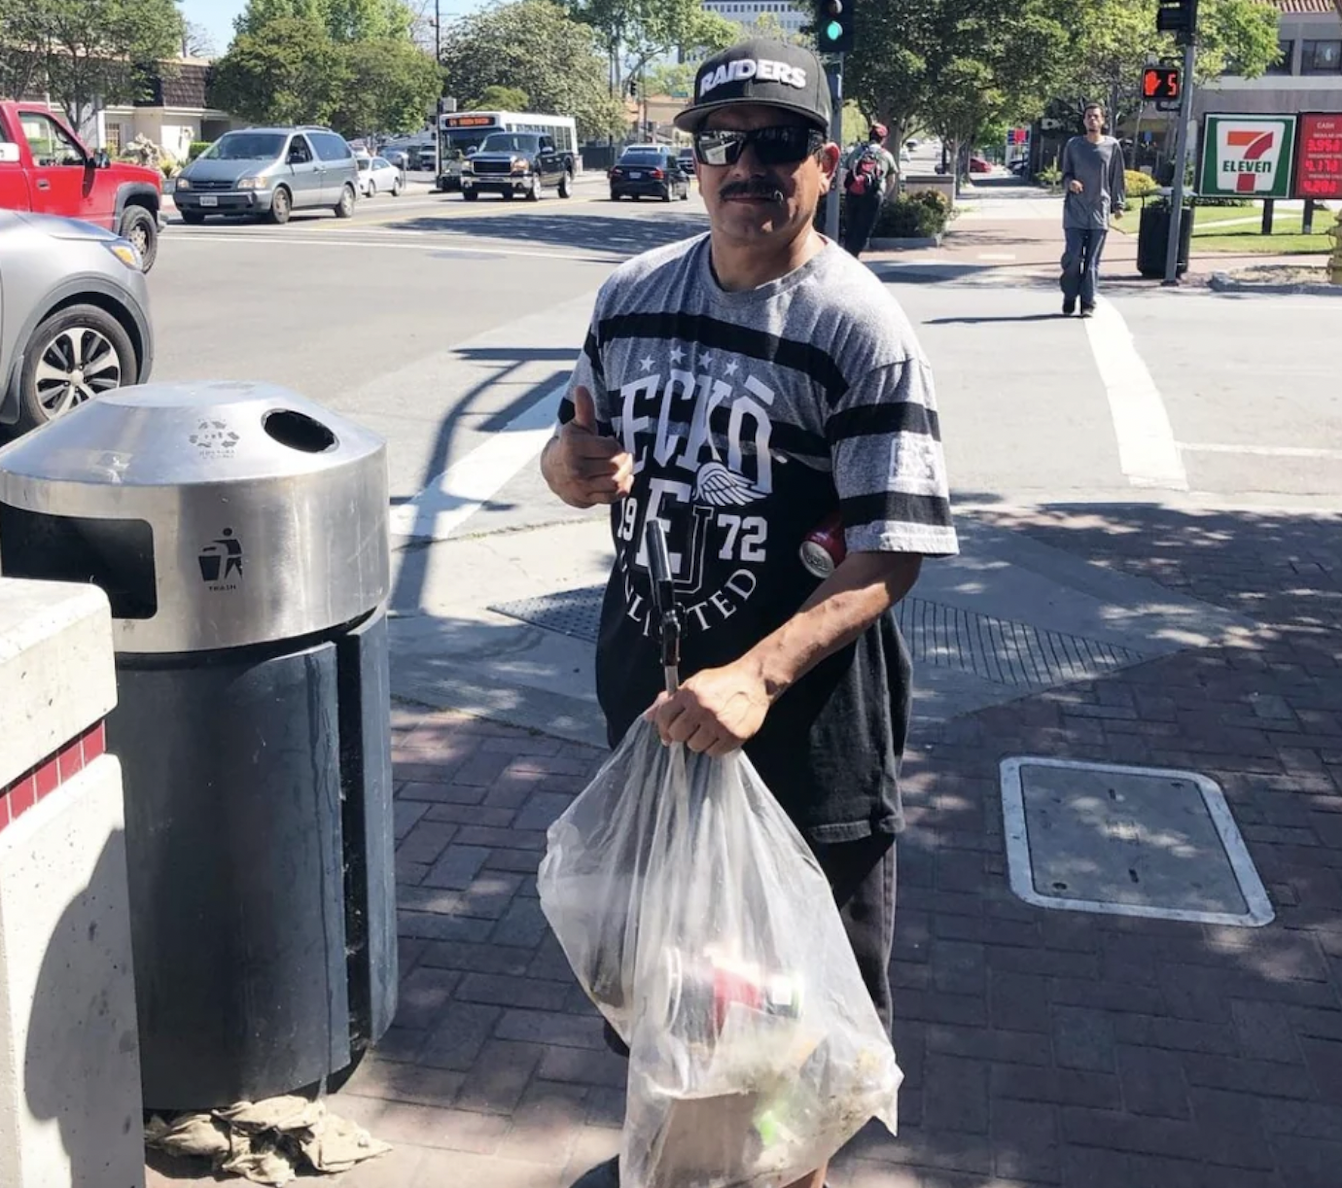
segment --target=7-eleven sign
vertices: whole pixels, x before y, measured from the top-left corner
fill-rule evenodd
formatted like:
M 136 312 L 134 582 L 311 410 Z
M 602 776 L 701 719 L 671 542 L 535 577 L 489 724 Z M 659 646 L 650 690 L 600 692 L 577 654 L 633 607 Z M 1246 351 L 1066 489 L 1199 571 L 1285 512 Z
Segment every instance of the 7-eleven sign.
M 1284 198 L 1289 195 L 1296 123 L 1295 115 L 1266 116 L 1218 115 L 1208 114 L 1203 129 L 1199 193 L 1211 196 L 1229 195 L 1262 198 Z

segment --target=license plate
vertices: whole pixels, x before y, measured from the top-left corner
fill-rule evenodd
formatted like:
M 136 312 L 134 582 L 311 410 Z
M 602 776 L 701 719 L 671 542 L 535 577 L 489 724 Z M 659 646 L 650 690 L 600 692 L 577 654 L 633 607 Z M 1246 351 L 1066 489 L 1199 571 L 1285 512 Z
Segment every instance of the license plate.
M 638 179 L 642 178 L 642 173 L 639 171 L 630 171 L 628 176 L 631 180 Z
M 218 198 L 215 196 L 201 196 L 200 201 L 200 205 L 203 207 L 218 207 Z

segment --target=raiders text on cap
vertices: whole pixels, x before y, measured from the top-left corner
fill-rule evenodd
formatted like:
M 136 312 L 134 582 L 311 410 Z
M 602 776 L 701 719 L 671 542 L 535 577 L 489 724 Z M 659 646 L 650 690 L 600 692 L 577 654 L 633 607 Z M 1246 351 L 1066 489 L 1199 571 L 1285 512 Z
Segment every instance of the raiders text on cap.
M 805 88 L 807 84 L 806 69 L 773 60 L 739 59 L 719 66 L 711 75 L 705 75 L 700 83 L 699 94 L 700 99 L 721 84 L 755 78 L 761 81 L 773 81 L 800 89 Z

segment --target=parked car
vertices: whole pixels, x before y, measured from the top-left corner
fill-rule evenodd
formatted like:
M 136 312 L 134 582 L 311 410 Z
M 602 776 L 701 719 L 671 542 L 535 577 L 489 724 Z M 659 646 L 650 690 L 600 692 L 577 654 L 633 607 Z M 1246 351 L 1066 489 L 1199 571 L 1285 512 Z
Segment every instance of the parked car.
M 184 222 L 195 225 L 214 214 L 242 214 L 265 218 L 272 223 L 285 224 L 294 210 L 330 207 L 338 217 L 349 218 L 354 211 L 359 185 L 355 156 L 346 141 L 332 130 L 317 127 L 293 128 L 250 128 L 228 132 L 183 169 L 176 180 L 174 201 Z
M 636 148 L 625 151 L 609 172 L 610 194 L 612 202 L 627 196 L 635 200 L 645 196 L 659 198 L 666 203 L 677 197 L 684 201 L 689 199 L 689 177 L 682 168 L 676 155 L 670 149 L 652 149 Z
M 462 163 L 461 183 L 463 199 L 475 201 L 482 192 L 498 193 L 507 200 L 523 193 L 531 201 L 538 200 L 547 189 L 555 188 L 561 198 L 569 198 L 572 192 L 574 161 L 571 154 L 558 150 L 552 137 L 543 133 L 500 132 L 487 135 L 478 150 Z
M 0 210 L 0 424 L 26 430 L 38 427 L 83 402 L 118 387 L 145 381 L 152 368 L 153 344 L 148 311 L 148 293 L 138 250 L 130 240 L 86 222 L 60 217 Z
M 696 160 L 693 147 L 686 147 L 678 150 L 677 155 L 677 159 L 683 172 L 692 177 L 695 175 Z
M 969 159 L 969 169 L 970 173 L 988 173 L 992 171 L 992 165 L 984 158 L 977 155 L 971 155 Z
M 418 171 L 435 172 L 437 165 L 437 152 L 436 147 L 432 142 L 415 146 L 413 157 L 413 167 Z
M 409 168 L 409 152 L 406 145 L 385 145 L 380 151 L 380 155 L 399 170 L 405 170 Z
M 146 272 L 156 260 L 164 178 L 159 170 L 128 163 L 112 162 L 90 151 L 63 120 L 42 105 L 0 100 L 0 208 L 82 219 L 131 240 L 139 253 Z
M 385 157 L 357 157 L 358 179 L 361 196 L 372 197 L 379 193 L 389 193 L 395 198 L 401 194 L 404 184 L 401 171 L 392 165 Z

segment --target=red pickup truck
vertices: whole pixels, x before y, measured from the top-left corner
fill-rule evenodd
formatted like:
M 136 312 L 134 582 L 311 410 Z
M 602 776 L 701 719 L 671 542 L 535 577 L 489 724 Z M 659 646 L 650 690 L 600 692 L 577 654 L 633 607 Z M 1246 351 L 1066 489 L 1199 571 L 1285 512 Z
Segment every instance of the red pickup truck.
M 120 162 L 110 163 L 89 151 L 63 120 L 42 105 L 0 99 L 0 208 L 82 219 L 124 236 L 138 248 L 147 273 L 156 257 L 162 196 L 162 175 L 158 170 Z

